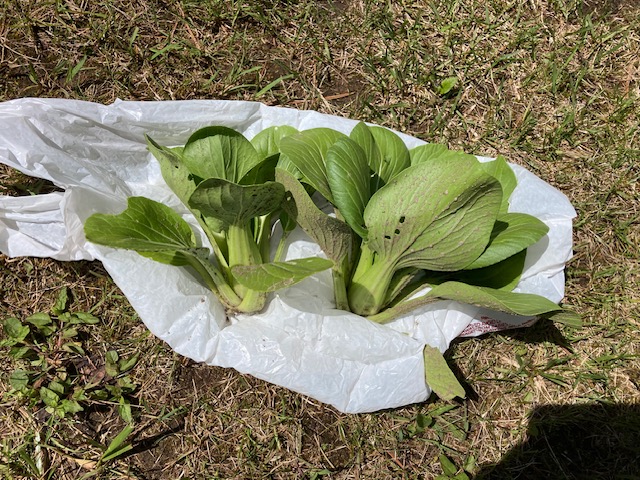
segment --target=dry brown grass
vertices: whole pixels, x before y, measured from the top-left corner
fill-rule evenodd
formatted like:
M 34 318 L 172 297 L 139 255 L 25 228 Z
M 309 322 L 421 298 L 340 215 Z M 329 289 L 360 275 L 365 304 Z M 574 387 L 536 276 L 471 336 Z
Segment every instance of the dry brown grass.
M 198 365 L 181 358 L 149 334 L 99 264 L 0 257 L 0 319 L 50 309 L 61 286 L 71 287 L 79 310 L 91 311 L 103 320 L 83 343 L 99 371 L 106 351 L 144 352 L 131 376 L 135 381 L 133 450 L 101 471 L 98 478 L 232 478 L 431 479 L 442 473 L 440 453 L 485 478 L 591 478 L 638 478 L 637 447 L 622 434 L 626 427 L 638 427 L 640 375 L 638 324 L 640 226 L 638 180 L 640 176 L 640 10 L 632 3 L 609 1 L 533 0 L 524 4 L 503 2 L 374 2 L 370 1 L 276 2 L 239 1 L 117 2 L 2 0 L 0 23 L 0 101 L 29 96 L 72 98 L 109 103 L 117 98 L 139 100 L 214 98 L 253 100 L 368 120 L 478 154 L 503 154 L 567 193 L 578 212 L 575 234 L 575 257 L 567 269 L 567 302 L 584 316 L 584 329 L 543 325 L 454 343 L 449 357 L 469 390 L 469 399 L 452 405 L 437 400 L 369 415 L 345 415 L 310 399 L 229 370 Z M 6 394 L 0 404 L 0 476 L 30 478 L 18 450 L 34 455 L 34 432 L 43 432 L 52 478 L 75 479 L 94 468 L 103 446 L 125 426 L 112 403 L 98 403 L 65 421 L 53 420 Z M 51 188 L 0 166 L 0 194 L 19 195 Z M 0 394 L 10 391 L 6 379 L 15 366 L 2 351 Z M 441 80 L 457 75 L 460 87 L 447 96 L 436 93 Z M 577 451 L 590 451 L 604 454 L 579 459 L 592 470 L 581 471 Z M 571 449 L 573 435 L 584 437 L 579 449 Z M 565 425 L 589 425 L 589 435 Z M 427 429 L 416 428 L 427 415 L 433 416 Z M 566 437 L 554 434 L 556 425 L 566 426 Z M 279 77 L 283 81 L 266 91 L 260 92 Z

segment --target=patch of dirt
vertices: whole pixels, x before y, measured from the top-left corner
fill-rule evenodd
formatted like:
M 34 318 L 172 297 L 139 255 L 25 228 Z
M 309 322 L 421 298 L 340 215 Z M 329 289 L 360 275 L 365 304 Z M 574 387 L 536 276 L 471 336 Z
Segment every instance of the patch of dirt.
M 581 2 L 580 11 L 581 15 L 593 15 L 597 18 L 601 18 L 612 17 L 619 13 L 622 8 L 631 4 L 632 7 L 635 2 L 636 6 L 640 6 L 640 3 L 632 1 L 618 0 L 586 0 Z
M 141 478 L 148 480 L 158 480 L 178 477 L 171 477 L 172 469 L 181 458 L 184 445 L 180 435 L 184 430 L 184 418 L 177 418 L 165 424 L 159 431 L 152 423 L 148 431 L 142 431 L 134 443 L 130 455 L 135 456 L 134 467 L 141 474 Z
M 174 372 L 173 383 L 173 387 L 171 395 L 173 399 L 190 398 L 194 395 L 209 395 L 219 386 L 227 382 L 230 373 L 229 369 L 209 366 L 205 364 L 195 362 L 185 358 L 178 366 Z
M 302 440 L 303 452 L 313 452 L 316 454 L 308 457 L 308 461 L 313 464 L 317 465 L 323 463 L 332 470 L 341 470 L 346 468 L 352 456 L 349 445 L 341 438 L 340 431 L 341 425 L 340 416 L 328 410 L 320 410 L 316 412 L 308 412 L 303 415 L 301 420 L 302 430 Z

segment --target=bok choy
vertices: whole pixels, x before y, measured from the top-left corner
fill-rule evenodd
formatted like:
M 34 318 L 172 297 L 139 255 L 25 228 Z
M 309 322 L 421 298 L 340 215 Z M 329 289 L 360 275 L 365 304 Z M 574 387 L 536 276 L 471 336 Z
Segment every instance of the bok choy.
M 431 302 L 448 299 L 519 315 L 554 316 L 556 320 L 577 323 L 577 318 L 546 298 L 537 295 L 513 292 L 522 274 L 527 248 L 546 236 L 548 228 L 541 220 L 526 214 L 509 212 L 509 198 L 516 186 L 516 177 L 503 157 L 483 164 L 474 156 L 451 150 L 442 145 L 426 144 L 409 150 L 398 136 L 389 130 L 360 123 L 348 135 L 326 128 L 316 128 L 284 136 L 279 144 L 281 154 L 274 177 L 287 190 L 282 208 L 320 247 L 333 264 L 332 268 L 336 306 L 366 317 L 373 321 L 383 323 Z M 260 288 L 255 279 L 258 269 L 251 267 L 243 271 L 238 281 Z M 333 216 L 318 208 L 311 197 L 315 191 L 333 206 Z
M 158 161 L 164 180 L 195 218 L 204 232 L 213 251 L 196 241 L 196 235 L 187 221 L 170 207 L 144 197 L 129 197 L 127 209 L 116 215 L 94 214 L 85 222 L 85 233 L 88 240 L 98 244 L 137 251 L 141 255 L 166 264 L 192 267 L 229 312 L 253 313 L 263 309 L 266 292 L 289 286 L 317 272 L 333 266 L 330 260 L 315 258 L 282 261 L 284 241 L 294 225 L 281 207 L 285 197 L 284 185 L 274 181 L 274 171 L 279 158 L 280 139 L 298 132 L 291 127 L 274 127 L 264 130 L 250 141 L 231 128 L 214 126 L 201 129 L 192 134 L 183 147 L 166 148 L 147 137 L 148 148 Z M 254 278 L 260 278 L 260 271 L 265 271 L 270 284 L 262 282 L 260 290 L 253 289 L 239 282 L 235 276 L 248 266 L 258 266 L 259 270 L 254 272 Z M 274 260 L 270 258 L 273 220 L 282 219 L 283 232 Z

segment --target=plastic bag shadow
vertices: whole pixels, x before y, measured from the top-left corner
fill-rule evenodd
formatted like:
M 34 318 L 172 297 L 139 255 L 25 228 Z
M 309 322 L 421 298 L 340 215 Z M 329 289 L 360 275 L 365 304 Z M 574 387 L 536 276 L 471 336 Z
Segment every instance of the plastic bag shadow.
M 529 479 L 640 479 L 640 404 L 589 404 L 585 405 L 552 405 L 535 408 L 530 417 L 526 441 L 514 447 L 499 463 L 485 467 L 475 476 L 473 480 L 492 479 L 524 480 Z

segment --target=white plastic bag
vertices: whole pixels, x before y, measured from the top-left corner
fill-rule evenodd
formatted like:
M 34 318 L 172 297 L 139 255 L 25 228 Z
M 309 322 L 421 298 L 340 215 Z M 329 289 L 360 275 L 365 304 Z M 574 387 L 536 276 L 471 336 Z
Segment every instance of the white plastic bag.
M 426 343 L 444 352 L 454 338 L 532 324 L 535 319 L 496 313 L 448 301 L 431 304 L 389 324 L 380 326 L 356 315 L 334 309 L 330 273 L 325 272 L 275 294 L 262 314 L 227 318 L 216 298 L 185 269 L 156 263 L 130 251 L 116 250 L 87 243 L 83 233 L 83 221 L 93 213 L 117 213 L 125 208 L 128 196 L 141 195 L 169 204 L 196 224 L 162 179 L 157 162 L 146 149 L 145 133 L 163 145 L 181 145 L 198 128 L 216 124 L 237 129 L 249 138 L 268 126 L 288 124 L 301 130 L 324 126 L 348 133 L 357 122 L 316 112 L 270 107 L 254 102 L 220 101 L 118 102 L 108 106 L 85 102 L 53 99 L 23 99 L 0 103 L 0 162 L 64 188 L 64 192 L 20 198 L 0 197 L 0 251 L 10 256 L 50 257 L 59 260 L 99 259 L 150 330 L 177 352 L 198 362 L 233 368 L 330 404 L 344 412 L 368 412 L 423 401 L 431 394 L 424 380 L 423 347 Z M 571 257 L 572 219 L 576 213 L 564 195 L 521 167 L 513 166 L 519 182 L 512 197 L 511 210 L 535 215 L 549 225 L 549 234 L 528 251 L 525 271 L 516 291 L 540 294 L 558 303 L 563 297 L 565 262 Z M 288 259 L 320 254 L 318 247 L 297 230 L 289 247 Z M 416 138 L 400 135 L 409 148 L 424 143 Z

